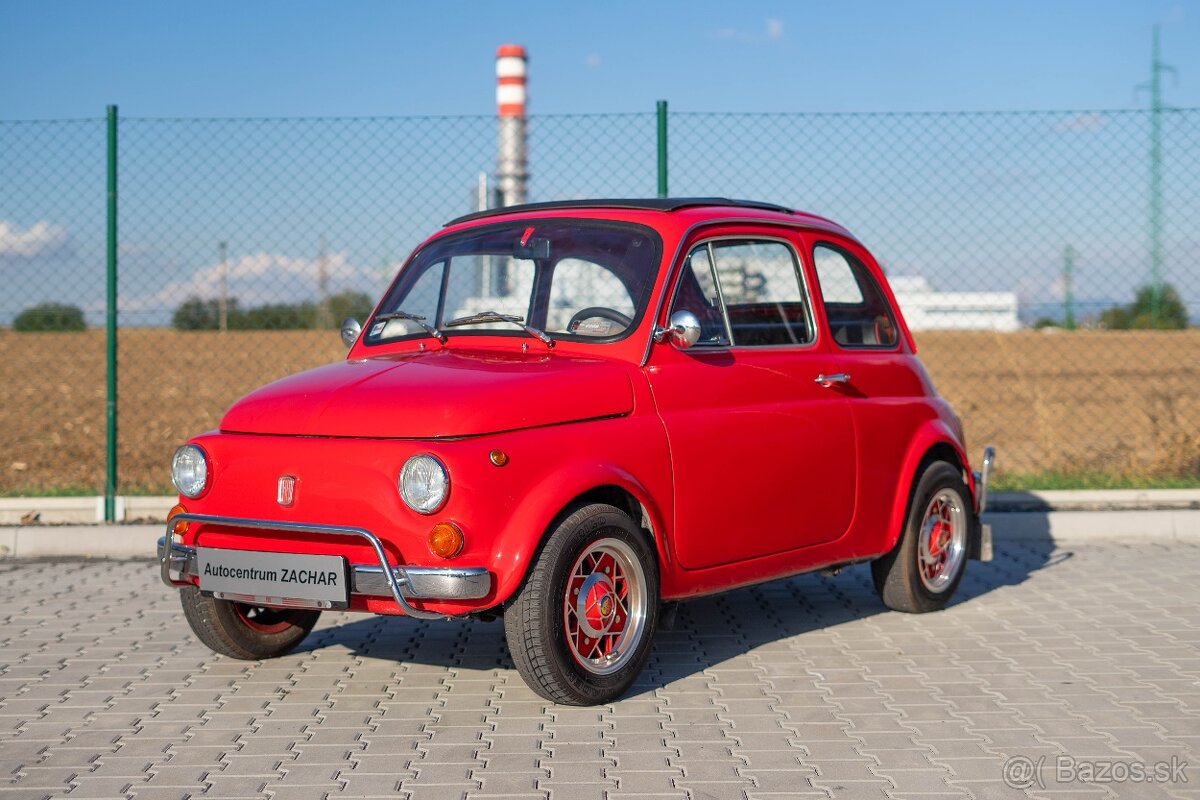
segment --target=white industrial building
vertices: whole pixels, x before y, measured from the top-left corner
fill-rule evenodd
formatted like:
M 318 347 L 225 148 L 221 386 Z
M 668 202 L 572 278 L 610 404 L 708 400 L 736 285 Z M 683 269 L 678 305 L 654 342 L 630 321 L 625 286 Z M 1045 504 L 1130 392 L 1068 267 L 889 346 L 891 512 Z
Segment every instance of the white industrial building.
M 915 331 L 928 330 L 966 330 L 1015 331 L 1019 329 L 1017 294 L 1013 292 L 937 292 L 923 276 L 889 276 L 889 283 L 909 328 Z

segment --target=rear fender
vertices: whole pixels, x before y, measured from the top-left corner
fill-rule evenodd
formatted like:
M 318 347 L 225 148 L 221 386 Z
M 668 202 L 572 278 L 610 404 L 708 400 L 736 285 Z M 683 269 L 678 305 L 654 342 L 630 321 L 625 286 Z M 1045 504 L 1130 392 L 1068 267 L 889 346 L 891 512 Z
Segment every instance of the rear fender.
M 904 457 L 892 504 L 892 509 L 883 552 L 889 552 L 896 544 L 903 529 L 913 489 L 926 460 L 933 450 L 940 446 L 949 446 L 957 456 L 971 495 L 967 500 L 973 502 L 974 492 L 973 479 L 964 450 L 955 433 L 947 423 L 940 419 L 933 419 L 925 422 L 914 435 Z

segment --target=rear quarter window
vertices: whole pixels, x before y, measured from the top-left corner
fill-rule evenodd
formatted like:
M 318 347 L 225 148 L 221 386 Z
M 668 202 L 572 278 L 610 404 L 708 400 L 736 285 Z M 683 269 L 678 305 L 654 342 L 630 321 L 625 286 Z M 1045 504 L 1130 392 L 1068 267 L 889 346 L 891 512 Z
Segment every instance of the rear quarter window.
M 894 315 L 880 287 L 864 264 L 848 251 L 828 243 L 819 243 L 814 247 L 813 257 L 826 315 L 833 340 L 842 348 L 890 348 L 898 344 L 898 333 Z

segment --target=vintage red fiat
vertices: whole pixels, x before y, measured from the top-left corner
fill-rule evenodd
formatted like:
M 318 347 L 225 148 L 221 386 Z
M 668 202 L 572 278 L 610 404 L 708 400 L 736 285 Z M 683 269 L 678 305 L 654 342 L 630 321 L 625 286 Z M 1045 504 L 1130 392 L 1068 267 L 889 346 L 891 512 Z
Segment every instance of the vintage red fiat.
M 569 704 L 604 703 L 624 693 L 644 666 L 663 604 L 795 574 L 869 561 L 883 604 L 909 613 L 940 609 L 952 597 L 969 558 L 990 558 L 990 533 L 980 522 L 992 452 L 971 472 L 960 421 L 930 382 L 882 272 L 868 251 L 845 229 L 823 218 L 762 202 L 690 199 L 549 202 L 487 211 L 454 220 L 415 250 L 364 327 L 348 319 L 342 330 L 350 349 L 346 360 L 276 381 L 236 402 L 213 431 L 197 436 L 175 453 L 171 474 L 181 496 L 159 548 L 162 578 L 180 589 L 184 614 L 198 638 L 217 653 L 254 660 L 285 654 L 308 634 L 322 610 L 349 610 L 427 618 L 502 616 L 513 661 L 523 678 L 546 699 Z

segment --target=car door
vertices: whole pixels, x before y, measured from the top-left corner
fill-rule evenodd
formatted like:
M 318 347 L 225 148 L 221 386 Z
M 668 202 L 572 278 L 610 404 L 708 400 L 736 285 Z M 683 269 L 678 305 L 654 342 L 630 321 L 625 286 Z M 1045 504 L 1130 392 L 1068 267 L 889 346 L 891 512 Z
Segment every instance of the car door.
M 871 266 L 869 253 L 856 244 L 830 236 L 813 237 L 809 241 L 824 319 L 841 372 L 850 376 L 845 388 L 859 439 L 859 504 L 872 508 L 889 504 L 914 432 L 921 423 L 937 415 L 929 403 L 924 372 L 914 354 L 906 347 L 898 317 Z
M 675 493 L 675 550 L 683 567 L 697 569 L 788 551 L 833 540 L 845 534 L 853 517 L 855 492 L 855 432 L 848 404 L 835 384 L 818 380 L 838 371 L 828 343 L 817 332 L 806 277 L 793 241 L 776 233 L 740 233 L 736 235 L 704 239 L 691 244 L 678 273 L 668 312 L 691 311 L 700 322 L 700 338 L 693 347 L 681 349 L 666 340 L 654 345 L 645 370 L 668 438 Z

